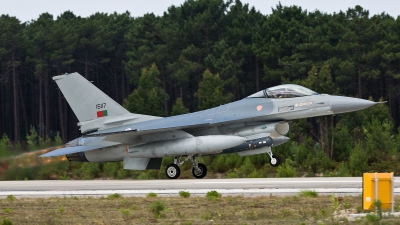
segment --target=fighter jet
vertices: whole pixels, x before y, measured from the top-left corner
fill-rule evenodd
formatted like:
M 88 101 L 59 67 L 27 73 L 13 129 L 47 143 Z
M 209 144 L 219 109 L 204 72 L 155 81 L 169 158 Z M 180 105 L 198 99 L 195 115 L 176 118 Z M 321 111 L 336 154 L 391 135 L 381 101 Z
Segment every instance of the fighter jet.
M 180 175 L 180 168 L 185 162 L 189 161 L 193 164 L 192 173 L 195 178 L 204 178 L 207 173 L 207 166 L 199 162 L 200 156 L 235 153 L 244 156 L 259 154 L 268 154 L 270 158 L 270 164 L 275 167 L 280 164 L 280 159 L 272 153 L 271 148 L 287 142 L 290 138 L 286 137 L 290 129 L 290 122 L 296 119 L 351 112 L 369 107 L 377 103 L 368 100 L 324 94 L 319 94 L 305 87 L 293 84 L 286 84 L 268 88 L 251 95 L 241 100 L 202 111 L 164 118 L 147 115 L 131 113 L 124 108 L 83 77 L 77 73 L 72 73 L 53 77 L 61 91 L 77 117 L 82 136 L 67 143 L 65 147 L 42 155 L 42 157 L 49 157 L 65 155 L 68 160 L 74 162 L 106 162 L 123 161 L 124 169 L 133 170 L 160 169 L 162 158 L 169 156 L 174 157 L 174 162 L 166 167 L 166 176 L 171 179 L 177 179 Z

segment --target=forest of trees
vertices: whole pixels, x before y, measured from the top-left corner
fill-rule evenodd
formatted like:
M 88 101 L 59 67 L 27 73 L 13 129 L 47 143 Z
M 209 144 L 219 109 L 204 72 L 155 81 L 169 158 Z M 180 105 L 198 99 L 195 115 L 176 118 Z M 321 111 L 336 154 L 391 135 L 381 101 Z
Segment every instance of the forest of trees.
M 75 116 L 51 77 L 63 73 L 78 72 L 132 112 L 161 116 L 175 115 L 205 109 L 243 98 L 265 88 L 284 83 L 297 83 L 321 93 L 349 96 L 388 102 L 360 112 L 302 120 L 293 123 L 290 136 L 293 141 L 286 144 L 282 153 L 296 162 L 307 162 L 307 167 L 319 167 L 323 160 L 317 157 L 320 151 L 328 160 L 343 161 L 356 160 L 366 156 L 369 164 L 380 161 L 397 160 L 400 139 L 397 129 L 400 124 L 400 17 L 396 19 L 387 14 L 370 15 L 367 9 L 358 6 L 331 15 L 318 11 L 308 12 L 297 6 L 283 6 L 279 3 L 268 16 L 236 0 L 186 0 L 181 6 L 172 6 L 161 16 L 149 14 L 134 18 L 128 12 L 121 14 L 98 13 L 86 18 L 77 16 L 69 10 L 56 17 L 45 12 L 37 19 L 22 24 L 17 18 L 1 14 L 0 22 L 0 134 L 5 134 L 14 143 L 24 143 L 33 126 L 41 140 L 52 140 L 58 131 L 63 142 L 80 136 Z M 308 160 L 308 152 L 312 152 L 316 157 Z

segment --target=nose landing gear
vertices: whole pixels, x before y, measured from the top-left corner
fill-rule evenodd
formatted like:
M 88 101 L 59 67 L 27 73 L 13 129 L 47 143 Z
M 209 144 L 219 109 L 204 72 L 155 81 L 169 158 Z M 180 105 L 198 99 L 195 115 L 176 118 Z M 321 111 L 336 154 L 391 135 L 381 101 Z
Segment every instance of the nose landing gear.
M 276 167 L 280 165 L 280 161 L 279 157 L 275 156 L 273 156 L 273 154 L 271 150 L 271 148 L 269 148 L 269 151 L 268 149 L 267 153 L 270 157 L 270 165 L 274 167 Z

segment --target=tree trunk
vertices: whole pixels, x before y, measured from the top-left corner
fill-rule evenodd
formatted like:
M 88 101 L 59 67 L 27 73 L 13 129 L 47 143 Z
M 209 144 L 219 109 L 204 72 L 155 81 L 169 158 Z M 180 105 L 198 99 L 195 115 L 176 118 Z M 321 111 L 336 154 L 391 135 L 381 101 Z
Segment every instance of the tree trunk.
M 358 92 L 359 98 L 362 98 L 362 93 L 361 80 L 361 76 L 360 61 L 361 55 L 360 44 L 358 44 L 358 53 L 357 64 L 358 80 Z
M 85 78 L 88 79 L 88 54 L 86 51 L 85 56 Z
M 123 67 L 122 66 L 121 73 L 121 103 L 122 105 L 125 97 L 125 91 L 124 93 L 125 85 L 125 76 Z
M 166 79 L 164 69 L 162 65 L 161 66 L 162 77 L 163 87 L 164 91 L 167 92 L 166 87 Z M 164 97 L 164 105 L 165 115 L 166 115 L 170 114 L 168 112 L 168 103 L 166 99 Z
M 38 75 L 39 85 L 39 119 L 38 128 L 37 126 L 38 131 L 38 135 L 44 139 L 43 127 L 44 125 L 43 107 L 43 102 L 42 85 L 43 87 L 42 80 L 42 71 L 40 71 Z
M 65 117 L 62 105 L 63 105 L 63 102 L 61 98 L 61 91 L 58 91 L 59 110 L 59 115 L 58 115 L 60 120 L 61 136 L 64 144 L 67 138 L 66 137 L 66 130 L 63 118 Z
M 50 119 L 49 99 L 49 92 L 48 77 L 48 73 L 46 70 L 45 75 L 44 83 L 45 105 L 45 123 L 44 132 L 45 138 L 48 137 L 49 137 Z
M 17 79 L 16 69 L 15 54 L 15 50 L 13 46 L 12 53 L 12 64 L 13 82 L 13 91 L 14 109 L 14 141 L 17 142 L 20 140 L 19 118 L 19 114 L 18 99 L 18 95 L 17 88 L 18 90 Z
M 25 132 L 28 133 L 29 133 L 29 127 L 27 115 L 26 107 L 24 99 L 24 96 L 22 92 L 22 88 L 19 88 L 20 101 L 21 103 L 23 115 L 24 120 Z
M 331 147 L 330 145 L 331 149 L 331 157 L 329 158 L 333 159 L 334 143 L 334 117 L 333 115 L 329 116 L 331 117 Z
M 258 92 L 260 90 L 259 85 L 259 69 L 258 60 L 256 57 L 256 92 Z

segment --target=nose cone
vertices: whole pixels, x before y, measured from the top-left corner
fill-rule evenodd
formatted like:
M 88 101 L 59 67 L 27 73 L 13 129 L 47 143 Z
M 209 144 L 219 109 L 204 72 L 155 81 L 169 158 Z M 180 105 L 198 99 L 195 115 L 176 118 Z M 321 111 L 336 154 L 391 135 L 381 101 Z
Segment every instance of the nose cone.
M 356 98 L 347 97 L 339 96 L 331 96 L 330 99 L 331 109 L 335 115 L 336 114 L 350 112 L 359 110 L 367 108 L 376 104 L 378 103 L 367 100 Z

